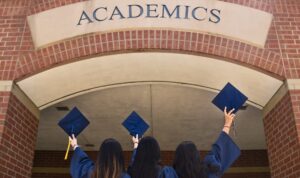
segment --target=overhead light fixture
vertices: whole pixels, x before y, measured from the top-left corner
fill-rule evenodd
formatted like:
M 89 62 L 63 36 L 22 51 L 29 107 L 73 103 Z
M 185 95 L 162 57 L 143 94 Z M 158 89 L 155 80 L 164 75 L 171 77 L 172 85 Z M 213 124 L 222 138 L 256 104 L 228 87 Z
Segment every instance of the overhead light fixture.
M 95 145 L 93 144 L 85 144 L 85 147 L 95 147 Z
M 70 109 L 66 106 L 59 106 L 55 108 L 59 111 L 69 111 Z
M 248 108 L 248 104 L 244 104 L 240 109 L 241 110 L 246 110 Z

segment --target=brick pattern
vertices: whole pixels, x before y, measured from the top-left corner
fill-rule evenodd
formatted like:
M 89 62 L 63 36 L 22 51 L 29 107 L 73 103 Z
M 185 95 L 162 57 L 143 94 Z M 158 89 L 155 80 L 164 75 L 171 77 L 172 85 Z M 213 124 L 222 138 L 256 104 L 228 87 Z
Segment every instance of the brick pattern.
M 299 2 L 295 0 L 282 1 L 278 0 L 224 0 L 224 1 L 251 7 L 269 12 L 274 13 L 274 19 L 266 45 L 266 49 L 261 49 L 238 42 L 202 34 L 195 34 L 187 33 L 187 38 L 194 35 L 199 36 L 204 36 L 203 49 L 189 49 L 181 36 L 181 32 L 160 32 L 163 33 L 172 33 L 172 38 L 174 33 L 174 38 L 175 44 L 170 45 L 175 46 L 168 50 L 177 50 L 180 52 L 191 51 L 197 54 L 207 53 L 216 56 L 224 57 L 233 61 L 249 64 L 250 67 L 254 67 L 272 73 L 289 78 L 299 78 L 300 73 L 299 52 Z M 1 61 L 0 74 L 0 79 L 5 80 L 28 76 L 54 66 L 52 61 L 48 61 L 44 59 L 41 61 L 35 61 L 35 57 L 39 53 L 34 51 L 29 29 L 25 19 L 26 15 L 40 12 L 68 4 L 84 1 L 85 0 L 25 0 L 21 1 L 15 0 L 2 0 L 0 3 L 0 42 L 0 57 Z M 148 38 L 146 42 L 142 42 L 131 39 L 132 42 L 126 42 L 127 46 L 133 44 L 132 48 L 120 46 L 118 51 L 124 50 L 138 50 L 134 46 L 137 42 L 147 50 L 151 49 L 166 50 L 165 48 L 161 48 L 154 45 L 159 35 L 160 31 L 151 32 L 151 29 L 148 33 L 155 33 L 154 42 L 151 38 L 151 34 L 147 36 L 147 31 L 145 32 L 136 31 L 130 32 L 118 32 L 122 33 L 141 33 Z M 161 37 L 162 45 L 172 43 L 170 38 L 166 42 Z M 63 54 L 51 54 L 59 59 L 61 55 L 65 56 L 64 52 Z M 118 43 L 122 44 L 122 42 L 114 39 L 111 43 Z M 54 45 L 44 51 L 58 48 Z M 17 66 L 18 68 L 17 76 L 14 76 L 14 72 Z M 103 36 L 114 36 L 110 32 Z M 192 41 L 191 46 L 199 42 Z M 51 65 L 44 68 L 39 66 L 46 66 L 47 64 Z M 89 39 L 93 37 L 88 36 L 83 36 Z M 108 46 L 107 53 L 112 47 Z M 100 50 L 97 54 L 103 55 Z M 115 53 L 118 49 L 112 49 Z M 24 73 L 29 70 L 35 70 L 26 73 Z M 69 59 L 63 59 L 64 62 Z M 185 45 L 185 49 L 181 48 Z M 59 64 L 59 61 L 54 62 Z M 106 47 L 104 42 L 104 49 Z M 140 43 L 147 43 L 143 45 Z M 56 44 L 60 46 L 63 44 Z
M 42 151 L 36 150 L 38 151 L 35 151 L 34 163 L 34 167 L 68 167 L 70 163 L 70 159 L 66 161 L 63 160 L 65 152 L 63 151 Z M 233 165 L 235 167 L 266 167 L 269 165 L 268 160 L 268 158 L 266 150 L 242 150 L 241 156 L 239 158 Z M 174 151 L 163 151 L 161 152 L 162 160 L 162 164 L 165 165 L 171 165 L 173 160 L 174 155 Z M 126 164 L 127 166 L 129 162 L 130 161 L 132 152 L 130 151 L 124 151 L 124 156 Z M 87 151 L 88 155 L 93 159 L 96 160 L 97 156 L 97 152 L 93 151 Z M 204 157 L 207 152 L 202 152 L 201 150 L 200 154 L 202 158 Z M 70 157 L 72 156 L 72 152 L 70 152 Z
M 295 90 L 291 91 L 291 98 L 293 106 L 293 111 L 295 118 L 295 124 L 297 132 L 297 134 L 294 134 L 298 136 L 299 149 L 298 150 L 298 159 L 299 164 L 297 168 L 298 168 L 299 172 L 299 177 L 300 175 L 300 90 Z
M 27 178 L 31 176 L 31 171 L 37 134 L 38 122 L 37 118 L 12 94 L 8 92 L 0 92 L 0 158 L 0 177 L 7 178 Z
M 21 0 L 23 1 L 15 0 L 1 0 L 0 3 L 0 80 L 10 80 L 15 78 L 15 72 L 17 64 L 17 61 L 19 61 L 19 57 L 25 53 L 33 50 L 33 45 L 30 32 L 26 22 L 26 14 L 30 5 L 31 0 Z
M 272 178 L 300 178 L 300 143 L 299 136 L 300 130 L 299 126 L 300 98 L 300 91 L 292 91 L 286 94 L 282 99 L 268 115 L 264 119 L 264 123 L 268 153 Z
M 82 36 L 61 42 L 23 55 L 20 59 L 17 68 L 17 78 L 21 79 L 50 68 L 70 62 L 72 62 L 95 56 L 107 55 L 117 53 L 155 51 L 161 51 L 187 53 L 195 55 L 209 54 L 219 58 L 225 60 L 254 68 L 258 70 L 279 76 L 283 76 L 283 70 L 280 56 L 272 51 L 259 48 L 240 42 L 224 38 L 206 34 L 188 32 L 184 32 L 168 30 L 135 30 L 129 31 L 111 32 L 99 34 L 91 34 Z
M 26 22 L 26 16 L 64 5 L 79 2 L 83 0 L 0 0 L 0 80 L 8 80 L 21 79 L 56 66 L 95 56 L 107 55 L 115 53 L 150 51 L 160 51 L 184 53 L 195 55 L 207 54 L 218 58 L 250 67 L 277 77 L 292 78 L 300 78 L 300 0 L 224 0 L 224 1 L 247 6 L 273 13 L 274 17 L 265 48 L 259 48 L 236 41 L 207 34 L 175 31 L 169 30 L 138 30 L 102 33 L 85 35 L 51 45 L 38 50 L 34 49 L 29 28 Z M 35 137 L 34 133 L 37 122 L 31 114 L 17 100 L 11 93 L 0 92 L 0 99 L 0 177 L 30 177 L 29 173 Z M 274 108 L 264 120 L 271 168 L 273 177 L 300 177 L 299 145 L 300 141 L 300 125 L 299 91 L 292 91 Z M 16 148 L 16 139 L 20 139 L 20 132 L 23 128 L 22 133 L 31 132 L 32 137 L 28 137 L 30 145 L 26 147 L 28 154 L 21 150 Z M 19 151 L 12 152 L 12 148 Z M 22 125 L 25 121 L 29 124 Z M 246 177 L 256 176 L 253 174 Z M 16 124 L 16 120 L 21 121 Z M 12 134 L 12 130 L 17 131 Z
M 79 2 L 87 1 L 89 0 L 42 0 L 44 1 L 38 0 L 33 0 L 33 2 L 34 2 L 30 11 L 29 14 L 33 14 L 41 12 L 47 10 L 51 9 L 65 5 L 71 4 Z M 265 0 L 221 0 L 223 1 L 250 7 L 257 9 L 259 9 L 267 12 L 271 12 L 271 9 L 270 2 Z
M 269 37 L 269 48 L 280 53 L 285 67 L 285 73 L 287 78 L 300 78 L 300 2 L 296 0 L 272 0 L 272 11 L 274 16 L 273 25 L 273 35 Z
M 16 50 L 12 51 L 18 55 L 16 76 L 12 77 L 13 72 L 8 73 L 3 73 L 3 78 L 14 78 L 21 79 L 50 68 L 53 67 L 92 56 L 106 55 L 116 52 L 130 52 L 147 51 L 160 50 L 174 52 L 189 53 L 197 55 L 208 54 L 212 55 L 216 57 L 225 58 L 232 62 L 236 62 L 277 76 L 284 76 L 284 71 L 282 67 L 282 61 L 279 54 L 269 50 L 259 48 L 236 41 L 206 34 L 164 30 L 155 30 L 125 31 L 82 36 L 46 47 L 37 51 L 33 50 L 32 42 L 28 35 L 30 32 L 27 24 L 25 23 L 23 31 L 24 31 L 23 40 L 26 39 L 26 43 L 22 41 L 22 49 L 26 49 L 19 56 Z M 72 3 L 80 2 L 85 0 L 26 0 L 27 3 L 13 3 L 14 1 L 5 6 L 21 5 L 30 7 L 26 13 L 29 15 Z M 269 1 L 257 0 L 225 0 L 225 1 L 251 7 L 270 12 L 271 8 Z
M 34 163 L 33 167 L 61 167 L 68 168 L 70 164 L 70 159 L 66 161 L 63 160 L 64 154 L 66 152 L 60 151 L 36 151 L 35 154 Z M 233 167 L 268 167 L 268 161 L 267 154 L 266 150 L 243 150 L 241 155 L 239 159 L 234 163 Z M 267 173 L 234 173 L 236 174 L 230 173 L 232 174 L 226 174 L 222 177 L 227 178 L 269 178 L 271 174 Z M 163 165 L 172 165 L 174 155 L 174 151 L 162 151 L 162 155 Z M 56 178 L 68 178 L 71 176 L 68 174 L 49 174 L 35 173 L 31 176 L 34 178 L 45 178 L 49 177 Z M 129 162 L 131 157 L 132 151 L 124 151 L 126 166 Z M 88 152 L 88 154 L 93 160 L 97 160 L 97 152 L 92 152 Z M 203 158 L 206 152 L 200 152 L 200 153 Z

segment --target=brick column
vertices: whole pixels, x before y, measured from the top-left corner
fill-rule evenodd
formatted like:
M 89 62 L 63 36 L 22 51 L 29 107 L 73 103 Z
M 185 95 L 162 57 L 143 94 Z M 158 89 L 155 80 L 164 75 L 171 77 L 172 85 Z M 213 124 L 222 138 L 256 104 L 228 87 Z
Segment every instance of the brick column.
M 300 178 L 300 90 L 290 90 L 286 91 L 282 98 L 278 100 L 277 104 L 273 108 L 264 118 L 264 123 L 266 139 L 267 142 L 268 154 L 272 178 Z
M 16 93 L 12 91 L 0 91 L 0 177 L 7 178 L 27 178 L 31 177 L 31 173 L 32 167 L 37 134 L 38 128 L 38 120 L 36 114 L 33 114 L 32 110 L 28 109 L 30 106 L 30 104 L 23 104 L 21 93 Z

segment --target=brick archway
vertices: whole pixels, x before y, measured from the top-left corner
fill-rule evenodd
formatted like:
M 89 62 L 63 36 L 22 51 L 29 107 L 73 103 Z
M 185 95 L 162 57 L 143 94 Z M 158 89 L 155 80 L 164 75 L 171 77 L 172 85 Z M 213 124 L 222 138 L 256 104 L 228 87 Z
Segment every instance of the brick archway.
M 129 31 L 111 32 L 99 34 L 91 34 L 64 41 L 44 48 L 33 51 L 21 56 L 16 71 L 16 79 L 22 79 L 53 67 L 95 56 L 104 55 L 109 55 L 117 53 L 139 52 L 148 51 L 162 51 L 178 53 L 188 53 L 196 55 L 210 55 L 217 58 L 249 67 L 279 78 L 284 78 L 284 72 L 282 62 L 280 56 L 271 50 L 263 49 L 240 42 L 221 37 L 199 33 L 168 30 L 133 30 Z
M 274 17 L 265 48 L 259 48 L 234 40 L 203 33 L 187 32 L 165 29 L 158 30 L 148 29 L 122 31 L 97 34 L 89 34 L 60 42 L 38 49 L 34 49 L 29 28 L 26 22 L 26 16 L 68 4 L 79 2 L 84 0 L 28 0 L 24 1 L 12 0 L 2 0 L 0 4 L 0 30 L 3 29 L 0 34 L 0 44 L 2 51 L 0 51 L 0 80 L 21 80 L 51 68 L 95 56 L 122 53 L 150 51 L 162 51 L 178 53 L 187 53 L 197 55 L 209 55 L 217 58 L 249 67 L 280 79 L 299 79 L 300 74 L 299 51 L 299 12 L 300 6 L 298 2 L 294 0 L 280 1 L 266 0 L 223 0 L 225 1 L 251 7 L 273 13 Z M 299 166 L 300 160 L 299 96 L 300 87 L 295 84 L 292 88 L 288 88 L 284 95 L 275 101 L 279 104 L 273 106 L 266 115 L 264 119 L 270 165 L 272 177 L 288 177 L 295 178 L 300 176 Z M 5 88 L 5 92 L 0 89 L 0 106 L 0 154 L 10 158 L 10 152 L 2 152 L 15 143 L 18 135 L 11 131 L 16 127 L 11 127 L 17 118 L 22 120 L 26 117 L 25 121 L 35 123 L 35 126 L 27 126 L 32 135 L 36 134 L 37 117 L 31 115 L 27 105 L 22 104 L 21 99 Z M 10 167 L 0 166 L 6 176 L 13 177 L 20 174 L 12 172 L 17 171 L 18 167 Z M 15 159 L 0 159 L 2 165 L 11 165 Z M 22 161 L 18 164 L 30 166 L 32 155 L 25 158 L 30 161 Z M 34 136 L 28 138 L 32 141 L 25 147 L 30 149 L 34 148 Z M 29 177 L 31 170 L 22 170 L 24 177 Z M 21 106 L 17 113 L 15 107 L 16 103 Z M 13 133 L 11 138 L 4 137 L 9 133 Z M 25 157 L 19 154 L 15 156 Z

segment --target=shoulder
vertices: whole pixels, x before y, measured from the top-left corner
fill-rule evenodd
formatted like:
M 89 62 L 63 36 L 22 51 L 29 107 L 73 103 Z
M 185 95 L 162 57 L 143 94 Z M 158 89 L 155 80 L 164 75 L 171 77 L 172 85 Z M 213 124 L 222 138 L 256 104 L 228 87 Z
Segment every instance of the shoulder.
M 131 178 L 129 174 L 125 173 L 122 173 L 121 178 Z
M 163 178 L 178 178 L 177 174 L 176 173 L 176 172 L 173 167 L 167 166 L 165 166 L 161 169 L 160 176 L 158 177 Z

